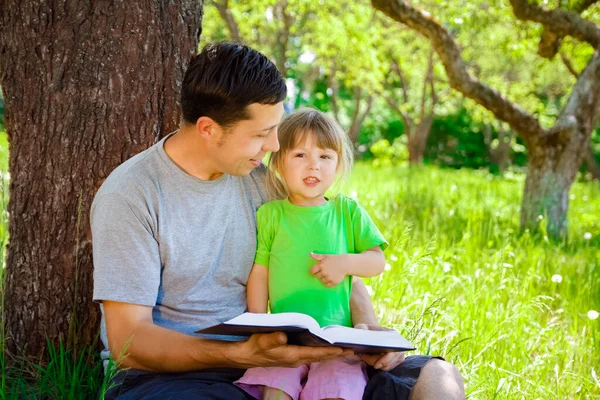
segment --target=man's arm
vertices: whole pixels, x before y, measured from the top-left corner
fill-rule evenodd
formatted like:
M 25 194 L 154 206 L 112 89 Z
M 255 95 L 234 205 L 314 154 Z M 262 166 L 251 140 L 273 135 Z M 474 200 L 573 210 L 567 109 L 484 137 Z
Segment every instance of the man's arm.
M 109 347 L 113 358 L 121 368 L 132 368 L 150 371 L 170 372 L 187 371 L 218 367 L 230 367 L 247 368 L 257 366 L 280 366 L 293 367 L 308 363 L 341 357 L 353 353 L 339 348 L 308 347 L 287 345 L 285 333 L 260 334 L 254 335 L 246 342 L 231 342 L 210 340 L 185 334 L 155 325 L 152 320 L 152 307 L 109 301 L 103 302 Z
M 354 326 L 359 324 L 374 325 L 379 325 L 370 296 L 363 281 L 357 277 L 353 277 L 352 291 L 350 301 L 350 305 L 352 321 Z
M 389 329 L 380 326 L 374 311 L 371 299 L 364 283 L 358 277 L 353 277 L 353 287 L 350 302 L 351 313 L 353 324 L 356 328 L 371 330 L 385 330 Z M 393 353 L 375 354 L 364 354 L 360 356 L 363 361 L 377 369 L 389 371 L 403 362 L 405 358 L 404 352 L 391 352 Z

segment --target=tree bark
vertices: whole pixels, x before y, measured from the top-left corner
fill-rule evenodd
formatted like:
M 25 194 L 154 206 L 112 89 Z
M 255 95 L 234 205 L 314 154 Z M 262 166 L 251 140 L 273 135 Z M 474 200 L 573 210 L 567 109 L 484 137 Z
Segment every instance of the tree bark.
M 544 129 L 536 118 L 495 90 L 480 82 L 469 74 L 456 42 L 449 31 L 427 14 L 400 0 L 372 0 L 372 5 L 397 21 L 424 35 L 432 44 L 443 64 L 452 87 L 493 112 L 497 118 L 508 123 L 526 142 L 530 157 L 530 161 L 521 210 L 521 223 L 523 228 L 533 229 L 539 225 L 538 214 L 548 219 L 547 229 L 550 236 L 557 239 L 567 236 L 567 222 L 568 191 L 581 164 L 591 133 L 600 111 L 600 54 L 596 52 L 580 75 L 568 101 L 552 129 Z M 569 36 L 586 41 L 596 48 L 600 45 L 600 27 L 574 13 L 561 10 L 550 10 L 523 0 L 510 0 L 515 16 L 519 19 L 537 22 L 560 36 Z
M 94 194 L 108 174 L 118 165 L 177 127 L 179 122 L 178 97 L 185 67 L 196 50 L 201 30 L 202 2 L 194 0 L 96 3 L 58 0 L 51 1 L 5 0 L 0 15 L 0 77 L 6 100 L 6 118 L 10 149 L 9 167 L 11 175 L 9 213 L 9 236 L 5 291 L 5 321 L 8 350 L 39 360 L 45 357 L 46 337 L 54 343 L 67 341 L 69 346 L 91 343 L 97 334 L 100 316 L 98 306 L 91 301 L 92 289 L 91 236 L 88 213 Z

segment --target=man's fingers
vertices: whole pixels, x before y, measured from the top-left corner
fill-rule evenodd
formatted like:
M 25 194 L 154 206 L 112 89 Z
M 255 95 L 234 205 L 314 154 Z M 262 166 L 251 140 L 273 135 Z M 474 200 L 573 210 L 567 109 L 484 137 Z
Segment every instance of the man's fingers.
M 377 369 L 381 369 L 385 371 L 389 371 L 399 365 L 403 362 L 405 358 L 405 354 L 402 352 L 396 352 L 392 353 L 388 353 L 381 356 L 375 363 L 374 367 Z
M 348 356 L 354 354 L 352 351 L 345 351 L 340 348 L 336 347 L 319 348 L 313 347 L 297 347 L 298 352 L 297 354 L 297 358 L 300 362 L 300 364 L 306 364 L 317 361 L 322 361 Z
M 275 332 L 268 334 L 259 334 L 257 341 L 258 346 L 262 349 L 267 350 L 275 348 L 287 344 L 287 336 L 282 332 Z
M 369 365 L 374 366 L 376 362 L 381 356 L 381 354 L 361 354 L 360 357 L 362 361 Z

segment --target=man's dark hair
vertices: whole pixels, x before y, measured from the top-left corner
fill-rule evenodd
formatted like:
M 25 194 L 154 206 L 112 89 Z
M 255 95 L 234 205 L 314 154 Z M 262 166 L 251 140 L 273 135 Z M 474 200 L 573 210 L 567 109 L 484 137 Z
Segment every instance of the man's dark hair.
M 222 42 L 207 45 L 200 54 L 193 57 L 184 76 L 181 94 L 181 108 L 185 122 L 194 124 L 198 118 L 205 116 L 209 117 L 224 127 L 228 127 L 242 120 L 251 118 L 247 110 L 247 106 L 254 103 L 267 104 L 277 104 L 285 99 L 287 90 L 284 79 L 274 64 L 262 54 L 247 46 L 235 43 Z

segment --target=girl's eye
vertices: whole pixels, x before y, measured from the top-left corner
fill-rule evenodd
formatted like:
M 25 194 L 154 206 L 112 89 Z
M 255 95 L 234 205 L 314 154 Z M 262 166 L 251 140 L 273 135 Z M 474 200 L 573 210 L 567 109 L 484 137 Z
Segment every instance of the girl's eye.
M 322 155 L 321 158 L 326 159 L 330 159 L 332 158 L 328 155 Z
M 298 158 L 303 158 L 305 155 L 303 153 L 299 153 L 294 156 Z

